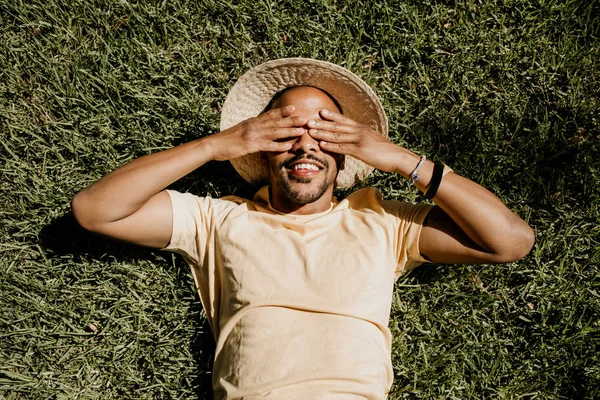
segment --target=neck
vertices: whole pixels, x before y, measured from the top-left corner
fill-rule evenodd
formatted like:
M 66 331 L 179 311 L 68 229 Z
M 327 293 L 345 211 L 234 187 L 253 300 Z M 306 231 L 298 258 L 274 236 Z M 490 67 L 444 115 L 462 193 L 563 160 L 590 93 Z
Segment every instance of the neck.
M 291 201 L 289 198 L 279 191 L 273 191 L 271 185 L 269 188 L 269 200 L 272 208 L 280 212 L 288 214 L 303 215 L 309 215 L 324 212 L 330 209 L 333 197 L 333 187 L 329 188 L 320 198 L 313 202 L 304 204 Z

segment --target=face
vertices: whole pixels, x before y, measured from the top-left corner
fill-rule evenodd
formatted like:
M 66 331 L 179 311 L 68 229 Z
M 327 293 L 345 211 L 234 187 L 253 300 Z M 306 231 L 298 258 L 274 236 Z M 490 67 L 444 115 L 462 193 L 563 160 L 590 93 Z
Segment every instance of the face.
M 330 202 L 338 171 L 338 165 L 342 156 L 321 151 L 319 143 L 308 134 L 308 126 L 307 133 L 296 139 L 292 147 L 288 152 L 278 153 L 265 153 L 266 160 L 269 170 L 273 200 L 287 201 L 299 205 L 313 203 L 323 198 Z M 337 106 L 328 95 L 316 88 L 303 86 L 289 89 L 274 102 L 272 107 L 276 108 L 294 105 L 295 109 L 293 116 L 300 116 L 310 119 L 321 120 L 319 111 L 325 108 L 339 113 Z

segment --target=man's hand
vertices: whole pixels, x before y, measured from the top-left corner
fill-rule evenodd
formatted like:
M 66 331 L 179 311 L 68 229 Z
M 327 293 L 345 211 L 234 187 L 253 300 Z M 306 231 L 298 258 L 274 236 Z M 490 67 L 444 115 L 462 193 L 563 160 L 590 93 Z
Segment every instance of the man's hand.
M 306 118 L 291 116 L 295 109 L 291 106 L 283 109 L 273 109 L 254 118 L 249 119 L 231 128 L 213 135 L 192 141 L 164 151 L 141 157 L 124 165 L 78 193 L 72 201 L 73 212 L 77 220 L 85 229 L 113 238 L 152 247 L 161 248 L 168 244 L 172 234 L 172 209 L 170 197 L 164 190 L 167 186 L 211 160 L 227 160 L 260 151 L 287 151 L 292 147 L 296 137 L 306 133 Z
M 389 141 L 367 125 L 360 124 L 345 116 L 328 110 L 321 110 L 320 114 L 323 120 L 308 120 L 309 133 L 313 138 L 320 141 L 319 145 L 322 150 L 351 156 L 362 161 L 375 168 L 389 172 L 395 172 L 398 159 L 398 154 L 406 150 L 401 147 Z
M 282 108 L 276 108 L 268 111 L 254 118 L 248 119 L 228 129 L 206 138 L 210 144 L 212 151 L 212 159 L 221 161 L 229 160 L 262 151 L 273 152 L 286 152 L 294 145 L 292 139 L 300 136 L 306 132 L 307 119 L 299 116 L 290 117 L 296 107 L 292 105 Z

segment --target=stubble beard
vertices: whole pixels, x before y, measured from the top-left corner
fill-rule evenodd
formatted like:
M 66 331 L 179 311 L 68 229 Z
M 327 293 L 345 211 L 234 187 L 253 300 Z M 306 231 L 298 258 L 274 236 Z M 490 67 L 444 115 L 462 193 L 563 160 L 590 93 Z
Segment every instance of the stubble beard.
M 329 163 L 323 160 L 317 160 L 325 166 L 321 172 L 321 173 L 325 174 L 325 178 L 317 188 L 311 191 L 302 191 L 293 187 L 292 183 L 298 183 L 302 185 L 307 185 L 311 183 L 314 178 L 306 178 L 294 176 L 289 176 L 286 169 L 287 165 L 294 161 L 294 158 L 280 164 L 276 173 L 278 185 L 287 199 L 296 204 L 303 204 L 301 205 L 312 203 L 320 199 L 335 180 L 337 176 L 337 172 L 333 179 L 333 180 L 328 179 L 329 173 Z M 308 158 L 314 158 L 309 156 Z

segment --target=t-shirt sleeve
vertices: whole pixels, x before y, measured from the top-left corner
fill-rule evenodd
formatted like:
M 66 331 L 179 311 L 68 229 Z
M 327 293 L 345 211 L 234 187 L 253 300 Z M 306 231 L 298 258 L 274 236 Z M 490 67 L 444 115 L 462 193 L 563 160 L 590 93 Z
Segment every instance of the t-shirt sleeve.
M 182 193 L 171 190 L 167 190 L 171 200 L 173 221 L 171 238 L 168 246 L 163 249 L 181 254 L 189 263 L 199 265 L 204 257 L 213 217 L 210 205 L 210 198 L 201 197 L 188 193 Z
M 422 256 L 420 251 L 419 244 L 420 236 L 424 221 L 427 215 L 434 206 L 426 204 L 414 204 L 406 202 L 388 201 L 384 201 L 383 206 L 393 220 L 391 224 L 394 230 L 394 244 L 396 248 L 396 258 L 397 264 L 395 272 L 395 278 L 397 279 L 405 272 L 413 269 L 421 264 L 429 261 Z

